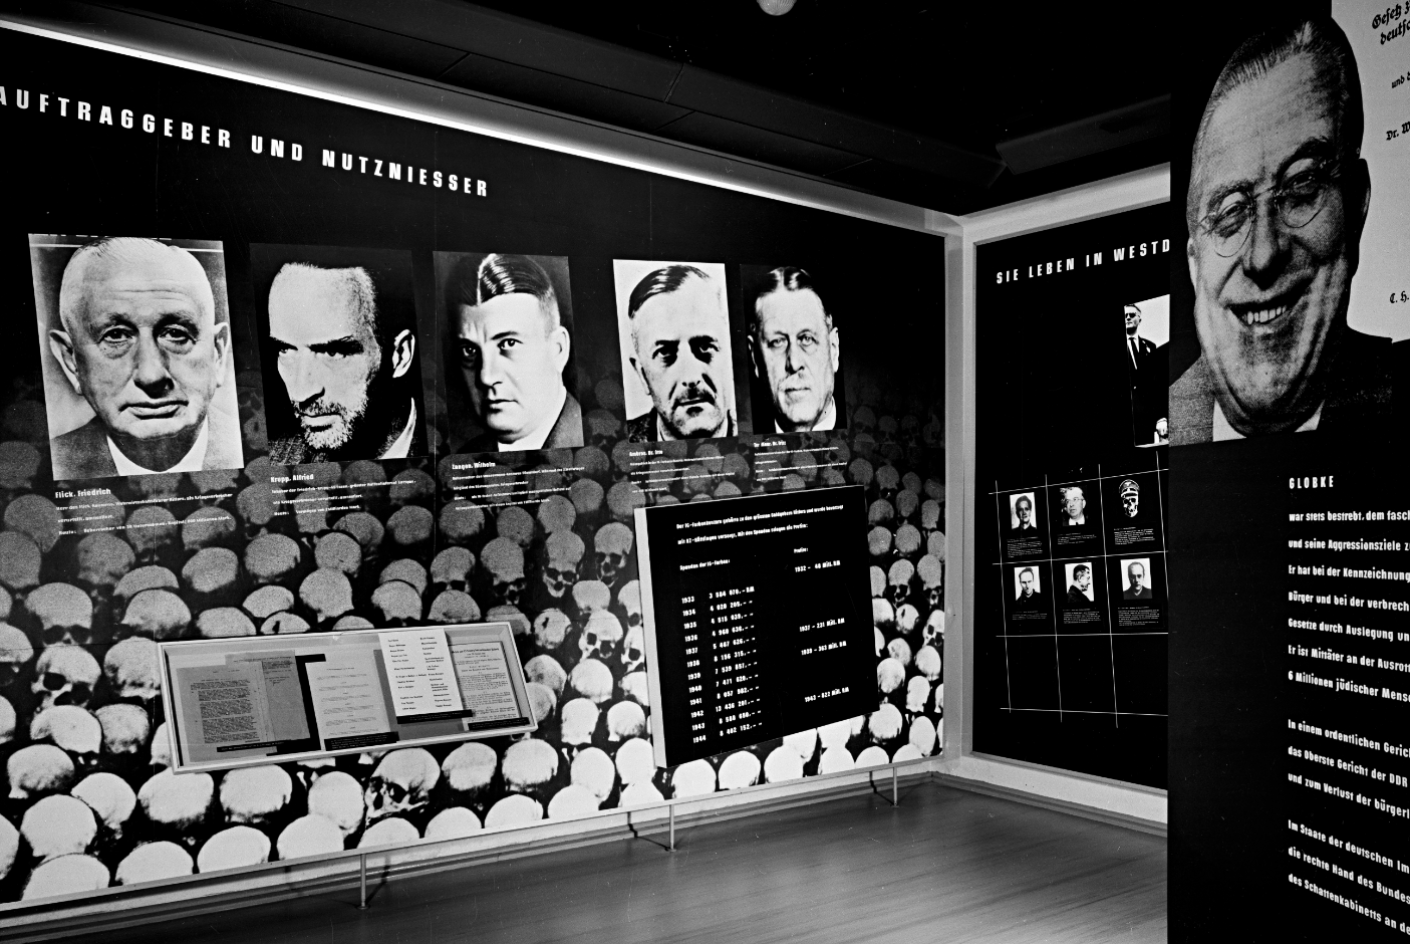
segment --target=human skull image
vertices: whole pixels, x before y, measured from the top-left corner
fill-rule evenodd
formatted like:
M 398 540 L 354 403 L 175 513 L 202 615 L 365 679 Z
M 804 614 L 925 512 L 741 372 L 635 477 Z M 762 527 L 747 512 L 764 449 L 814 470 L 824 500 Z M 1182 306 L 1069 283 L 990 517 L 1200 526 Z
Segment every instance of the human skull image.
M 620 522 L 611 522 L 598 530 L 594 539 L 594 555 L 599 579 L 610 587 L 615 586 L 617 582 L 626 571 L 634 543 L 634 535 L 630 527 Z
M 9 757 L 6 764 L 9 798 L 13 800 L 25 800 L 66 791 L 75 780 L 75 767 L 69 755 L 59 747 L 47 744 L 23 747 Z
M 41 654 L 35 668 L 35 675 L 31 688 L 41 710 L 61 705 L 75 705 L 85 708 L 92 699 L 95 687 L 102 673 L 96 660 L 85 648 L 69 645 L 57 645 L 45 649 Z
M 909 598 L 911 591 L 911 584 L 916 572 L 913 564 L 907 560 L 901 559 L 892 563 L 887 576 L 888 585 L 887 592 L 887 597 L 895 607 L 899 607 Z
M 49 583 L 35 588 L 26 599 L 26 606 L 39 628 L 40 639 L 45 646 L 59 645 L 84 646 L 92 642 L 93 620 L 93 603 L 89 596 L 77 587 L 66 583 Z
M 497 537 L 486 544 L 481 555 L 481 562 L 488 576 L 490 594 L 495 604 L 518 605 L 522 599 L 525 586 L 525 570 L 523 550 L 520 546 L 507 538 Z
M 635 625 L 628 629 L 623 640 L 621 651 L 621 660 L 624 676 L 645 669 L 645 657 L 644 630 L 641 625 Z
M 919 611 L 912 603 L 904 603 L 896 610 L 896 629 L 903 634 L 909 634 L 914 630 L 919 620 Z
M 608 610 L 598 610 L 588 617 L 579 641 L 580 658 L 584 660 L 592 658 L 605 662 L 615 657 L 626 633 L 617 617 Z
M 150 704 L 160 692 L 160 677 L 156 643 L 146 638 L 133 637 L 110 647 L 104 659 L 104 672 L 112 689 L 120 699 Z
M 469 593 L 471 588 L 469 577 L 475 565 L 474 553 L 463 547 L 453 546 L 442 549 L 432 561 L 429 574 L 430 584 L 443 589 L 452 589 Z
M 6 623 L 0 623 L 0 689 L 4 689 L 21 678 L 25 666 L 34 655 L 33 646 L 24 632 Z
M 572 597 L 574 605 L 581 618 L 585 620 L 597 611 L 606 611 L 611 603 L 611 592 L 606 584 L 598 580 L 581 580 L 572 588 Z
M 556 531 L 548 535 L 543 548 L 544 559 L 540 578 L 547 595 L 554 600 L 562 600 L 578 580 L 580 566 L 585 553 L 584 540 L 572 531 Z
M 930 645 L 939 648 L 943 648 L 943 642 L 945 623 L 945 615 L 943 610 L 936 609 L 931 611 L 922 630 L 922 645 Z
M 917 566 L 917 575 L 920 579 L 926 598 L 927 605 L 933 610 L 943 606 L 943 565 L 937 557 L 927 554 L 921 558 Z
M 545 652 L 555 651 L 562 645 L 571 626 L 568 616 L 559 609 L 544 609 L 533 622 L 534 635 L 539 649 Z
M 96 765 L 103 740 L 102 727 L 98 719 L 85 708 L 70 704 L 56 706 L 40 712 L 35 715 L 30 724 L 30 740 L 34 743 L 50 742 L 68 752 L 79 770 L 90 769 Z
M 1135 480 L 1129 478 L 1122 481 L 1118 488 L 1119 495 L 1125 515 L 1129 518 L 1136 518 L 1139 512 L 1140 486 Z
M 368 826 L 390 816 L 414 815 L 427 807 L 430 801 L 430 792 L 440 779 L 440 767 L 431 754 L 423 748 L 408 748 L 390 752 L 380 762 L 369 780 L 364 794 Z

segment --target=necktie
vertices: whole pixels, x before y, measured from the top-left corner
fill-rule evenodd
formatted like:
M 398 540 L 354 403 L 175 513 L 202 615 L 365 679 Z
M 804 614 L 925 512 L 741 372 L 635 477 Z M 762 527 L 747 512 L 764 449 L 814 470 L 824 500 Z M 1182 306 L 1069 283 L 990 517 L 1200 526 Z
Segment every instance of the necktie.
M 1133 367 L 1138 367 L 1138 351 L 1136 338 L 1133 336 L 1129 338 L 1129 345 Z

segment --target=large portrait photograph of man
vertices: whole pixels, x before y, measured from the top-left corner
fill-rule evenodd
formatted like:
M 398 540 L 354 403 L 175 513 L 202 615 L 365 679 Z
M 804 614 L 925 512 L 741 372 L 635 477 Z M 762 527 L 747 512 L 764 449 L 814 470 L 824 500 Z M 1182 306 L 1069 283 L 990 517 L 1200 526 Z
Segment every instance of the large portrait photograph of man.
M 582 410 L 576 395 L 573 306 L 567 257 L 493 252 L 435 252 L 436 308 L 444 323 L 442 370 L 446 389 L 448 442 L 452 453 L 515 452 L 581 447 L 584 443 Z
M 796 266 L 740 266 L 740 275 L 749 359 L 753 432 L 766 434 L 838 430 L 846 427 L 847 414 L 843 393 L 842 336 L 838 313 L 829 303 L 829 294 L 810 270 Z
M 427 448 L 410 252 L 380 249 L 254 244 L 250 248 L 251 281 L 263 351 L 271 462 L 286 465 L 325 461 L 390 460 L 426 455 Z
M 1186 260 L 1192 291 L 1192 311 L 1171 312 L 1193 322 L 1200 354 L 1191 362 L 1172 364 L 1169 428 L 1172 446 L 1312 430 L 1369 432 L 1386 427 L 1392 406 L 1391 333 L 1371 308 L 1385 301 L 1353 292 L 1360 269 L 1384 250 L 1363 239 L 1372 205 L 1372 176 L 1362 152 L 1366 123 L 1361 72 L 1345 31 L 1327 16 L 1278 22 L 1236 44 L 1210 89 L 1192 142 L 1189 185 L 1185 194 Z
M 31 260 L 53 474 L 56 481 L 243 468 L 244 460 L 237 400 L 223 246 L 219 241 L 116 236 L 94 237 L 30 236 Z
M 736 383 L 724 264 L 658 261 L 613 260 L 628 437 L 631 442 L 728 438 L 739 433 Z

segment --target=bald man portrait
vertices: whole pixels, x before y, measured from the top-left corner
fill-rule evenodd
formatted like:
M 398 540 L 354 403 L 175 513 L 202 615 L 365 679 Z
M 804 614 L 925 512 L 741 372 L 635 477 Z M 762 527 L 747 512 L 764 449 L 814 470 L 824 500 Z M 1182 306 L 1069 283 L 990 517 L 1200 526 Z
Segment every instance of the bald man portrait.
M 285 465 L 322 461 L 391 460 L 426 454 L 424 419 L 409 254 L 398 250 L 255 245 L 251 246 L 251 265 L 267 352 L 273 362 L 265 365 L 272 462 Z
M 1346 35 L 1332 19 L 1323 17 L 1275 26 L 1244 41 L 1225 64 L 1206 103 L 1193 146 L 1190 183 L 1186 197 L 1187 265 L 1194 291 L 1193 319 L 1202 354 L 1170 387 L 1169 439 L 1172 445 L 1236 439 L 1273 433 L 1316 430 L 1373 431 L 1390 419 L 1392 383 L 1391 341 L 1351 329 L 1348 314 L 1371 197 L 1369 169 L 1360 152 L 1365 122 L 1360 74 Z
M 84 242 L 69 255 L 59 275 L 56 271 L 59 255 L 73 246 L 34 236 L 32 243 L 37 308 L 43 329 L 41 341 L 62 377 L 48 403 L 54 479 L 65 480 L 238 468 L 244 465 L 238 420 L 234 412 L 230 329 L 225 307 L 223 265 L 215 287 L 206 267 L 185 247 L 144 237 L 105 237 Z M 56 423 L 92 412 L 87 421 L 54 436 Z M 230 408 L 222 411 L 211 408 L 223 388 Z M 220 253 L 220 243 L 206 243 L 206 252 Z

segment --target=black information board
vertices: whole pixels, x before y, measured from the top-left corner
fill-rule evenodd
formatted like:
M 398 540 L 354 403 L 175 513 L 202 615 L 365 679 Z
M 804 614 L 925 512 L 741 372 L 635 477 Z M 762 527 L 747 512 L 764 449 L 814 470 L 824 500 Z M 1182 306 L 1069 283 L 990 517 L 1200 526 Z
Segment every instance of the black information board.
M 976 570 L 974 750 L 1155 787 L 1166 786 L 1166 665 L 1171 594 L 1166 593 L 1167 446 L 1166 359 L 1169 346 L 1169 261 L 1180 249 L 1170 237 L 1168 209 L 1158 205 L 981 245 L 976 254 Z
M 658 765 L 672 765 L 865 713 L 874 702 L 868 567 L 861 536 L 866 526 L 862 488 L 848 486 L 707 503 L 658 506 L 636 513 L 653 703 L 662 713 L 653 739 Z

